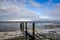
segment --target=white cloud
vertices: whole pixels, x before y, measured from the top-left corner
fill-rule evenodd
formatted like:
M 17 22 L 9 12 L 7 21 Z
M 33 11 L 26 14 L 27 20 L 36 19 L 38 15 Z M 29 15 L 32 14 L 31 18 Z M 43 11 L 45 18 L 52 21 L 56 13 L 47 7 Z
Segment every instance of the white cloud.
M 0 14 L 1 14 L 0 17 L 1 17 L 1 19 L 7 18 L 6 19 L 8 18 L 9 19 L 9 18 L 12 18 L 13 19 L 13 18 L 16 19 L 16 18 L 18 19 L 18 18 L 31 18 L 32 19 L 32 18 L 35 19 L 35 18 L 38 19 L 39 18 L 39 15 L 37 15 L 37 13 L 36 14 L 30 10 L 26 8 L 27 6 L 34 7 L 34 8 L 37 8 L 42 11 L 43 13 L 41 13 L 42 15 L 40 15 L 40 16 L 46 16 L 44 18 L 49 19 L 50 18 L 51 20 L 57 20 L 57 19 L 60 20 L 60 3 L 56 3 L 56 4 L 52 3 L 52 0 L 50 0 L 45 4 L 43 5 L 42 4 L 39 4 L 35 2 L 33 0 L 19 0 L 19 1 L 15 0 L 11 2 L 10 1 L 7 2 L 6 0 L 2 0 L 2 1 L 0 1 Z M 3 18 L 1 17 L 1 15 L 4 15 L 5 17 Z M 28 4 L 25 3 L 28 2 Z M 8 17 L 6 17 L 6 14 Z M 48 18 L 48 17 L 50 17 Z M 51 3 L 52 3 L 52 4 Z M 49 8 L 50 7 L 50 8 Z M 39 12 L 40 13 L 40 12 Z M 1 13 L 2 13 L 2 14 Z M 42 18 L 42 17 L 41 17 Z M 46 18 L 47 17 L 47 18 Z
M 26 19 L 24 18 L 29 19 L 35 19 L 39 18 L 39 16 L 31 11 L 27 9 L 26 8 L 25 6 L 27 5 L 23 3 L 20 4 L 20 3 L 16 1 L 14 2 L 9 2 L 8 0 L 8 2 L 5 0 L 2 1 L 4 2 L 1 2 L 0 9 L 0 17 L 1 19 L 0 20 L 6 20 L 10 19 L 8 20 L 13 19 Z
M 40 8 L 41 6 L 41 5 L 35 2 L 33 2 L 29 5 L 36 8 Z
M 54 5 L 50 7 L 52 8 L 45 8 L 43 11 L 44 15 L 43 13 L 44 16 L 48 16 L 52 18 L 50 19 L 57 20 L 57 19 L 60 20 L 60 3 L 56 3 L 58 4 L 52 4 Z

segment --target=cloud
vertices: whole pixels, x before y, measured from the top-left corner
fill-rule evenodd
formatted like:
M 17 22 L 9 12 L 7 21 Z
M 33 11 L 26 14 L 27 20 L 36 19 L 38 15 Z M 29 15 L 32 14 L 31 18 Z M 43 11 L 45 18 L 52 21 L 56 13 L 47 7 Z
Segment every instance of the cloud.
M 45 8 L 43 11 L 43 15 L 45 16 L 52 17 L 50 18 L 56 20 L 56 19 L 60 20 L 60 3 L 56 3 L 58 4 L 52 4 L 54 5 L 50 7 L 52 8 Z
M 53 3 L 53 0 L 50 0 L 44 4 L 40 4 L 36 2 L 35 2 L 32 0 L 17 0 L 19 1 L 15 0 L 0 0 L 0 20 L 7 19 L 16 19 L 25 18 L 29 19 L 27 18 L 32 19 L 40 19 L 38 18 L 44 19 L 48 19 L 48 21 L 50 17 L 51 20 L 60 20 L 59 16 L 60 18 L 60 3 L 55 3 L 57 4 Z M 34 13 L 36 10 L 33 11 L 29 10 L 32 6 L 32 8 L 37 8 L 37 12 L 38 11 L 40 12 Z M 29 9 L 26 7 L 31 7 Z M 40 13 L 40 15 L 37 14 Z M 42 13 L 41 14 L 41 12 L 42 12 Z
M 37 7 L 38 9 L 37 10 L 38 10 L 38 13 L 40 13 L 40 18 L 48 19 L 48 20 L 60 20 L 60 3 L 54 3 L 53 0 L 49 0 L 48 2 L 45 3 L 45 4 L 39 4 L 37 3 L 39 5 L 39 7 Z M 36 3 L 36 2 L 35 2 Z M 35 6 L 36 6 L 36 5 Z
M 11 2 L 9 1 L 7 2 L 6 0 L 2 0 L 4 1 L 1 1 L 0 10 L 0 17 L 1 19 L 0 20 L 6 20 L 19 19 L 35 19 L 39 18 L 39 16 L 31 11 L 27 9 L 26 10 L 26 6 L 25 8 L 26 4 L 22 3 L 21 4 L 17 1 L 16 0 Z
M 36 8 L 40 8 L 41 7 L 40 4 L 36 3 L 37 2 L 33 2 L 29 5 Z
M 35 2 L 33 1 L 35 0 L 20 0 L 23 2 L 21 3 L 27 4 L 27 6 L 38 8 L 42 7 L 39 5 L 41 4 L 39 4 Z

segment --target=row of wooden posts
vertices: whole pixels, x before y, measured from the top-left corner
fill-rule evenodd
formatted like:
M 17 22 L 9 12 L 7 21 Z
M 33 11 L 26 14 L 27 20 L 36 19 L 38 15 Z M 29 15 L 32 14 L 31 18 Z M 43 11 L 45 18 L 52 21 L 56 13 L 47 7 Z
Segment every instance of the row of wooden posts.
M 28 35 L 31 39 L 31 40 L 35 40 L 35 36 L 34 38 L 35 32 L 34 33 L 35 29 L 35 23 L 32 23 L 32 35 L 27 32 L 27 22 L 21 22 L 20 25 L 20 29 L 24 34 L 25 32 L 25 38 L 26 40 Z M 24 31 L 24 29 L 25 29 L 25 30 Z

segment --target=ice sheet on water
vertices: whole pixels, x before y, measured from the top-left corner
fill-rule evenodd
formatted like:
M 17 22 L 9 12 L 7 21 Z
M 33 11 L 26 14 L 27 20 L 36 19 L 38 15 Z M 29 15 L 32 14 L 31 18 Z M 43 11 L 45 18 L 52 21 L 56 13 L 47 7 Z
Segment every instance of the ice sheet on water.
M 16 32 L 0 32 L 0 39 L 13 39 L 11 38 L 19 37 L 23 35 L 22 32 L 18 31 Z

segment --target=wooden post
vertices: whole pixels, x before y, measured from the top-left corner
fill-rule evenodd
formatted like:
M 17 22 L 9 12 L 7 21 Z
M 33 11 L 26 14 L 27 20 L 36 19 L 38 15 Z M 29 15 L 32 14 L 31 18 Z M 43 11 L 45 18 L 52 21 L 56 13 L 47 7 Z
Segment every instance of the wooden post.
M 23 31 L 24 31 L 24 22 L 21 22 L 20 25 L 20 30 Z
M 25 22 L 25 32 L 26 40 L 27 40 L 27 22 Z
M 35 23 L 33 23 L 33 38 L 31 39 L 35 40 L 35 35 L 34 37 L 35 33 L 34 30 L 35 32 Z

